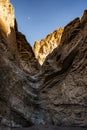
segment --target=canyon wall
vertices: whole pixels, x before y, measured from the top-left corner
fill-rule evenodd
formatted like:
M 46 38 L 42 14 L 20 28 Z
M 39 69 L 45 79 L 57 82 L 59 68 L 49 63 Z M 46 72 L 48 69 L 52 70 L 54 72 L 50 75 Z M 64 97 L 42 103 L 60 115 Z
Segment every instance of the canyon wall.
M 44 79 L 40 89 L 40 98 L 42 101 L 41 106 L 43 110 L 44 108 L 45 117 L 46 121 L 51 124 L 63 126 L 87 126 L 87 78 L 87 11 L 86 9 L 83 16 L 81 19 L 77 18 L 68 24 L 64 29 L 61 40 L 61 44 L 50 54 L 49 54 L 44 63 L 42 67 Z
M 36 108 L 36 102 L 37 98 L 36 89 L 33 89 L 33 88 L 37 82 L 37 80 L 34 75 L 37 73 L 38 73 L 38 65 L 39 65 L 35 57 L 31 47 L 27 41 L 25 37 L 22 33 L 18 32 L 17 24 L 15 19 L 14 10 L 12 5 L 9 0 L 3 0 L 1 1 L 0 2 L 0 107 L 0 126 L 18 127 L 25 126 L 29 126 L 33 125 L 36 122 L 35 115 L 38 113 L 34 110 L 38 110 Z
M 1 0 L 0 3 L 0 107 L 0 122 L 0 126 L 19 127 L 27 127 L 33 125 L 41 124 L 45 124 L 65 126 L 87 126 L 87 67 L 87 10 L 84 11 L 84 14 L 81 19 L 77 18 L 69 23 L 68 25 L 50 34 L 44 39 L 39 42 L 36 42 L 33 49 L 27 41 L 25 36 L 20 32 L 18 30 L 17 24 L 14 13 L 14 9 L 12 5 L 9 0 Z
M 34 50 L 35 56 L 37 60 L 38 58 L 38 62 L 40 63 L 41 66 L 43 64 L 47 56 L 51 53 L 52 53 L 53 50 L 57 47 L 58 47 L 58 46 L 60 43 L 62 35 L 64 28 L 59 28 L 61 29 L 56 30 L 52 33 L 50 34 L 45 38 L 40 41 L 41 42 L 35 41 L 35 42 L 33 50 Z

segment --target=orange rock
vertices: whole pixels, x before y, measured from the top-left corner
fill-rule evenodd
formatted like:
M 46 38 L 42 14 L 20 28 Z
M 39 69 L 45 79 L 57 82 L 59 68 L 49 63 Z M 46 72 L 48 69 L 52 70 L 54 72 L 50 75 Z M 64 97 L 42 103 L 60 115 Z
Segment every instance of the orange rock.
M 43 64 L 48 54 L 49 55 L 57 46 L 58 48 L 58 46 L 60 43 L 62 35 L 64 28 L 61 28 L 57 30 L 50 34 L 45 38 L 40 41 L 41 42 L 35 41 L 35 42 L 33 50 L 34 50 L 35 56 L 37 60 L 38 58 L 38 60 L 41 66 Z

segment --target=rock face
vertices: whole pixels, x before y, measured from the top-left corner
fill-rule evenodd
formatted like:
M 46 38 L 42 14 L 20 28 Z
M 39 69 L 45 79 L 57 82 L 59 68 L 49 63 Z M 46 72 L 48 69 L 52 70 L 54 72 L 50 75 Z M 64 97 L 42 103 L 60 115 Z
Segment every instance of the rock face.
M 36 59 L 35 58 L 34 52 L 33 52 L 32 48 L 27 41 L 25 36 L 21 33 L 17 31 L 16 32 L 17 49 L 17 54 L 16 59 L 17 57 L 17 62 L 21 68 L 25 71 L 29 73 L 31 73 L 31 76 L 33 73 L 35 73 L 33 74 L 38 73 L 39 64 L 38 63 Z
M 17 24 L 15 18 L 13 6 L 11 5 L 9 0 L 2 0 L 0 3 L 0 107 L 0 126 L 18 127 L 35 125 L 38 124 L 43 124 L 67 126 L 87 126 L 87 11 L 85 11 L 83 16 L 81 19 L 77 18 L 68 24 L 64 29 L 60 29 L 47 36 L 47 38 L 43 40 L 43 45 L 42 42 L 35 44 L 34 48 L 34 52 L 23 34 L 18 31 Z M 46 46 L 49 51 L 48 57 L 45 52 Z M 44 63 L 41 67 L 36 59 L 36 57 L 39 60 L 40 64 Z M 5 19 L 8 13 L 7 22 Z M 51 45 L 58 46 L 56 48 Z M 41 60 L 37 57 L 41 56 Z M 40 48 L 36 51 L 36 48 Z M 45 50 L 44 48 L 45 45 Z M 35 56 L 34 54 L 35 51 Z
M 4 35 L 7 35 L 5 37 L 8 43 L 8 45 L 12 52 L 13 54 L 16 50 L 16 43 L 15 45 L 16 41 L 15 28 L 15 18 L 13 5 L 10 3 L 10 0 L 0 0 L 0 29 L 2 33 L 3 31 Z M 12 43 L 14 44 L 11 44 Z
M 83 16 L 81 20 L 77 18 L 68 24 L 64 29 L 63 36 L 62 34 L 61 42 L 60 46 L 53 51 L 46 59 L 43 65 L 43 76 L 44 78 L 42 86 L 40 89 L 40 99 L 42 99 L 42 103 L 41 106 L 43 110 L 44 108 L 45 118 L 48 123 L 56 125 L 75 126 L 87 126 L 87 78 L 87 11 L 85 11 Z
M 62 35 L 64 28 L 61 28 L 57 30 L 50 34 L 45 38 L 40 41 L 41 42 L 36 41 L 34 45 L 34 51 L 36 59 L 38 59 L 38 60 L 41 66 L 43 64 L 48 54 L 52 53 L 52 52 L 60 43 Z
M 2 16 L 0 20 L 0 107 L 0 126 L 18 127 L 25 126 L 29 126 L 33 124 L 37 120 L 33 120 L 35 119 L 35 112 L 37 115 L 36 102 L 37 98 L 36 89 L 33 89 L 35 83 L 37 83 L 37 81 L 34 77 L 35 74 L 38 73 L 38 63 L 35 58 L 34 54 L 31 47 L 30 46 L 25 37 L 22 33 L 18 32 L 17 25 L 15 19 L 14 13 L 11 13 L 15 11 L 10 12 L 13 7 L 10 3 L 9 1 L 3 0 L 1 1 L 0 2 L 0 15 Z M 5 19 L 7 14 L 8 18 L 7 16 L 7 22 Z M 6 29 L 4 28 L 5 26 L 6 28 Z M 9 11 L 9 15 L 8 13 Z M 6 16 L 5 14 L 6 12 Z M 31 71 L 32 69 L 32 73 Z
M 8 35 L 11 33 L 11 28 L 15 29 L 14 28 L 14 21 L 15 17 L 14 13 L 14 9 L 12 5 L 9 0 L 0 0 L 0 26 L 3 31 Z

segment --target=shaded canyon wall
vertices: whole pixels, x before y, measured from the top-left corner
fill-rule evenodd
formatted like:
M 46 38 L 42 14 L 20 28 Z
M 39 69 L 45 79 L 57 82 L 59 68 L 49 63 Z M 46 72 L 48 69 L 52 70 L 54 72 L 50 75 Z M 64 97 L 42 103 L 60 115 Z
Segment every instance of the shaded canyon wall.
M 27 41 L 25 36 L 20 32 L 18 30 L 17 24 L 14 13 L 14 9 L 12 5 L 9 0 L 2 0 L 0 3 L 0 107 L 0 122 L 0 126 L 19 127 L 29 126 L 39 124 L 47 124 L 65 126 L 87 126 L 87 67 L 87 10 L 85 10 L 83 15 L 81 19 L 77 18 L 69 23 L 68 25 L 50 34 L 44 39 L 40 42 L 36 43 L 33 49 Z

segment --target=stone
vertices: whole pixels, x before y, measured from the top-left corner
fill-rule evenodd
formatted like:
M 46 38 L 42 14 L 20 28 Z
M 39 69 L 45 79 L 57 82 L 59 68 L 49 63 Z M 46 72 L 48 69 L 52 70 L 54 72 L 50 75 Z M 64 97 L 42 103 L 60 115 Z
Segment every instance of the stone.
M 63 126 L 87 126 L 87 101 L 86 103 L 87 97 L 87 82 L 86 84 L 87 78 L 87 28 L 86 30 L 87 26 L 86 21 L 85 24 L 83 18 L 84 16 L 86 20 L 87 19 L 87 15 L 84 14 L 81 20 L 77 18 L 68 24 L 64 29 L 64 31 L 61 39 L 61 43 L 52 53 L 48 55 L 42 67 L 43 69 L 43 75 L 44 79 L 40 89 L 40 99 L 42 99 L 42 103 L 41 106 L 44 110 L 45 112 L 46 121 L 50 124 L 58 125 Z
M 16 35 L 17 49 L 17 55 L 16 56 L 17 62 L 20 67 L 20 68 L 29 73 L 31 73 L 31 76 L 34 72 L 34 74 L 37 73 L 38 73 L 39 67 L 38 61 L 36 59 L 32 48 L 28 42 L 27 41 L 25 36 L 20 32 L 16 31 Z
M 33 49 L 27 41 L 25 36 L 20 32 L 18 30 L 17 23 L 15 18 L 14 9 L 12 5 L 9 0 L 1 0 L 0 3 L 0 107 L 0 127 L 23 127 L 38 126 L 35 128 L 39 128 L 39 125 L 43 125 L 47 127 L 54 125 L 64 127 L 64 126 L 68 127 L 75 126 L 87 127 L 87 11 L 85 10 L 83 15 L 81 19 L 77 18 L 72 21 L 65 27 L 54 32 L 50 34 L 44 39 L 39 42 L 36 42 Z M 8 18 L 5 16 L 8 15 Z M 41 56 L 41 59 L 38 57 Z M 31 127 L 34 128 L 36 127 Z
M 11 32 L 11 28 L 15 29 L 14 28 L 15 25 L 14 24 L 15 17 L 14 12 L 14 8 L 12 4 L 11 4 L 9 0 L 1 0 L 0 5 L 0 24 L 3 26 L 2 29 L 8 36 Z M 1 24 L 1 22 L 2 22 L 2 23 Z
M 36 93 L 37 93 L 37 90 L 32 88 L 35 86 L 35 81 L 37 84 L 37 81 L 34 75 L 35 75 L 37 71 L 38 74 L 38 63 L 36 59 L 35 58 L 33 51 L 31 47 L 28 43 L 25 37 L 22 33 L 18 32 L 17 24 L 15 18 L 12 3 L 11 5 L 10 1 L 9 1 L 4 0 L 0 1 L 0 15 L 2 16 L 0 20 L 0 66 L 0 112 L 0 126 L 4 127 L 18 127 L 29 126 L 33 125 L 35 121 L 35 117 L 36 103 L 38 97 Z M 5 18 L 6 19 L 6 14 L 8 17 L 6 22 Z M 6 27 L 6 31 L 5 29 L 4 27 Z M 12 9 L 12 12 L 9 11 L 11 11 Z
M 5 33 L 3 34 L 6 35 L 5 39 L 6 37 L 8 44 L 9 42 L 8 46 L 12 51 L 14 54 L 16 50 L 16 43 L 15 28 L 15 19 L 14 8 L 12 4 L 11 5 L 10 0 L 1 0 L 0 3 L 0 30 Z
M 57 47 L 58 47 L 58 46 L 60 43 L 64 28 L 59 28 L 61 29 L 56 30 L 52 33 L 50 34 L 45 38 L 40 41 L 41 42 L 35 41 L 35 42 L 33 50 L 34 50 L 35 56 L 37 60 L 38 58 L 38 60 L 41 66 L 43 64 L 48 54 L 52 53 L 53 50 Z

